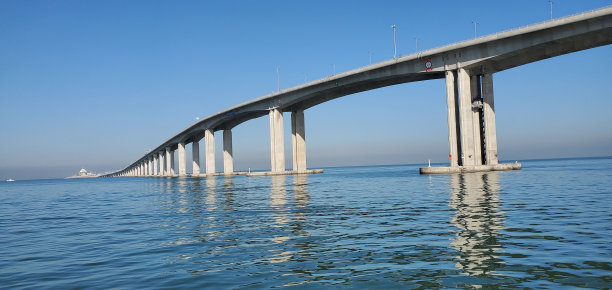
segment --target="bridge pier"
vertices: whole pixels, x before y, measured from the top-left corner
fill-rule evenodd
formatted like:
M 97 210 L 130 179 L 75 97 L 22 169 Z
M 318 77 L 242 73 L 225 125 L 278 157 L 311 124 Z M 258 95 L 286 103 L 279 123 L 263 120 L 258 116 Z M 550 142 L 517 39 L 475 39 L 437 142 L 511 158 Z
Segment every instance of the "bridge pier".
M 215 167 L 215 150 L 214 135 L 214 131 L 211 129 L 206 129 L 205 132 L 205 144 L 206 170 L 206 174 L 214 174 L 216 170 Z
M 165 159 L 164 157 L 165 165 L 165 169 L 164 176 L 170 176 L 172 175 L 171 170 L 172 172 L 171 167 L 171 151 L 169 147 L 168 146 L 165 150 Z
M 192 176 L 199 176 L 200 174 L 200 161 L 199 146 L 199 142 L 197 141 L 193 141 L 192 144 Z
M 224 151 L 223 156 L 224 174 L 229 174 L 233 173 L 233 154 L 232 133 L 231 129 L 228 129 L 223 131 L 223 147 Z
M 269 115 L 270 119 L 270 133 L 271 155 L 271 173 L 277 173 L 284 172 L 285 170 L 284 140 L 283 129 L 283 116 L 282 112 L 279 108 L 270 109 Z
M 153 176 L 157 176 L 157 165 L 159 162 L 157 158 L 157 154 L 153 154 Z
M 159 166 L 159 176 L 164 176 L 165 174 L 164 164 L 163 159 L 163 153 L 161 150 L 158 154 Z
M 174 176 L 176 175 L 175 154 L 175 150 L 170 150 L 170 176 Z
M 178 145 L 178 175 L 181 176 L 186 176 L 186 162 L 185 147 L 185 143 L 183 142 L 179 142 Z
M 476 165 L 475 160 L 474 147 L 473 122 L 472 101 L 470 85 L 471 81 L 468 73 L 465 69 L 461 68 L 457 70 L 457 76 L 459 115 L 460 134 L 459 138 L 461 145 L 460 165 L 465 166 L 471 166 Z
M 482 148 L 482 126 L 481 115 L 482 109 L 481 87 L 480 76 L 476 75 L 470 77 L 471 103 L 472 113 L 472 117 L 474 145 L 474 165 L 483 165 L 483 160 L 482 155 L 484 155 Z
M 419 169 L 421 173 L 450 173 L 499 170 L 514 170 L 521 169 L 521 164 L 517 163 L 511 164 L 499 164 L 497 147 L 492 74 L 488 73 L 470 76 L 467 70 L 460 68 L 455 71 L 446 70 L 446 77 L 447 109 L 450 157 L 450 167 L 427 167 Z
M 483 110 L 483 115 L 485 138 L 484 137 L 485 145 L 485 159 L 487 165 L 494 165 L 499 163 L 498 158 L 496 134 L 495 112 L 494 105 L 493 82 L 492 74 L 484 74 L 482 77 Z
M 301 172 L 307 170 L 306 163 L 306 150 L 305 133 L 304 110 L 297 110 L 291 112 L 292 138 L 293 171 Z
M 458 152 L 460 152 L 458 139 L 457 138 L 459 129 L 457 119 L 458 115 L 457 98 L 456 75 L 454 71 L 447 70 L 445 73 L 446 79 L 447 108 L 449 152 L 450 167 L 455 167 L 460 166 L 458 162 L 459 158 Z

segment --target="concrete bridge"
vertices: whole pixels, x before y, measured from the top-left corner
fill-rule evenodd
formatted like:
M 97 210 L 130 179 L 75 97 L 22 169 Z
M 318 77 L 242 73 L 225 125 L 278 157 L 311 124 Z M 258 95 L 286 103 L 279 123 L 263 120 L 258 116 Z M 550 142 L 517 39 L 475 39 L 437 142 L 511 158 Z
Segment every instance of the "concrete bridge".
M 573 52 L 610 44 L 612 43 L 612 6 L 601 9 L 464 41 L 371 65 L 311 82 L 257 98 L 229 108 L 200 120 L 176 134 L 122 170 L 105 176 L 186 176 L 186 145 L 192 143 L 192 176 L 202 176 L 200 158 L 200 141 L 204 138 L 205 162 L 205 175 L 216 174 L 214 132 L 223 130 L 223 174 L 238 174 L 233 170 L 232 128 L 246 121 L 268 115 L 270 122 L 271 174 L 308 173 L 306 158 L 306 144 L 304 118 L 304 110 L 331 100 L 356 93 L 404 83 L 446 78 L 446 90 L 450 166 L 441 168 L 422 168 L 421 173 L 441 173 L 469 171 L 519 169 L 519 164 L 498 164 L 493 85 L 493 73 L 533 62 Z M 283 112 L 291 112 L 293 171 L 285 171 L 285 160 L 283 126 Z M 175 154 L 178 150 L 178 171 L 175 167 Z

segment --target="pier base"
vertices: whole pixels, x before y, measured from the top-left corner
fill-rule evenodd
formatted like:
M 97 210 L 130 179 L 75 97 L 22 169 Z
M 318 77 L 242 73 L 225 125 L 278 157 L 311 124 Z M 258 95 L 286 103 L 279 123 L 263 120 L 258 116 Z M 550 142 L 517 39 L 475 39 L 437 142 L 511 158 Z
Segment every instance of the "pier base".
M 452 166 L 436 167 L 424 167 L 419 169 L 420 174 L 441 174 L 464 173 L 475 172 L 498 171 L 519 170 L 523 167 L 520 163 L 516 162 L 516 163 L 497 164 L 491 165 L 482 165 L 462 166 L 458 166 L 450 167 Z
M 323 169 L 312 169 L 308 170 L 292 171 L 270 172 L 251 172 L 246 174 L 247 176 L 252 177 L 264 176 L 285 175 L 290 175 L 311 174 L 318 174 L 323 173 Z

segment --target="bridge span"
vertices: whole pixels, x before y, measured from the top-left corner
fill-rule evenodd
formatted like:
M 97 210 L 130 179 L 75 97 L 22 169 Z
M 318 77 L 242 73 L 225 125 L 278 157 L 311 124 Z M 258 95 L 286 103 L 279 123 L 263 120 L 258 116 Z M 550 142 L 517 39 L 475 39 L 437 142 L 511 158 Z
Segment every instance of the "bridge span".
M 106 175 L 106 177 L 129 176 L 186 176 L 186 144 L 192 144 L 192 176 L 199 176 L 216 174 L 214 132 L 223 130 L 223 174 L 238 174 L 233 170 L 232 128 L 249 120 L 268 115 L 270 122 L 270 136 L 271 174 L 307 173 L 304 110 L 331 100 L 352 94 L 398 84 L 434 79 L 446 78 L 446 92 L 450 165 L 443 168 L 422 168 L 421 173 L 442 173 L 468 171 L 518 169 L 521 165 L 509 164 L 501 165 L 498 160 L 493 87 L 493 73 L 564 54 L 612 44 L 612 6 L 601 9 L 485 36 L 393 59 L 331 76 L 250 100 L 199 120 L 168 139 L 122 170 Z M 283 112 L 291 112 L 293 171 L 285 171 L 285 160 L 283 126 Z M 205 172 L 201 172 L 199 143 L 204 138 L 205 162 Z M 175 168 L 175 152 L 178 152 L 178 172 Z

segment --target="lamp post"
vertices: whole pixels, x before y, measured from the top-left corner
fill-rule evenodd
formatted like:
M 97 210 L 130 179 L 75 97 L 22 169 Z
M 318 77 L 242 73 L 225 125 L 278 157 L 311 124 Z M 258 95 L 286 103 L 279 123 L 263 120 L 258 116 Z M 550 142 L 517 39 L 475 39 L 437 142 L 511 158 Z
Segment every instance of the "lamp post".
M 474 26 L 474 37 L 475 39 L 477 34 L 476 31 L 476 27 L 478 23 L 479 22 L 473 21 L 472 22 Z
M 549 0 L 550 8 L 550 18 L 552 21 L 553 17 L 553 1 L 551 0 Z
M 393 25 L 391 26 L 393 30 L 394 44 L 394 59 L 398 58 L 397 57 L 396 40 L 396 25 Z

